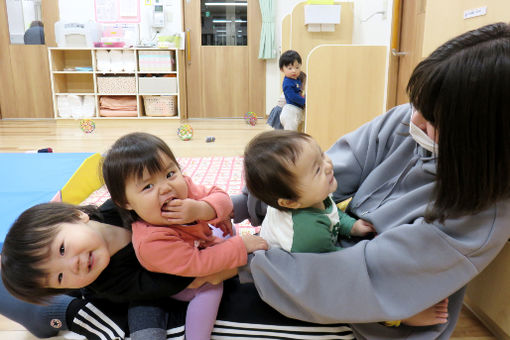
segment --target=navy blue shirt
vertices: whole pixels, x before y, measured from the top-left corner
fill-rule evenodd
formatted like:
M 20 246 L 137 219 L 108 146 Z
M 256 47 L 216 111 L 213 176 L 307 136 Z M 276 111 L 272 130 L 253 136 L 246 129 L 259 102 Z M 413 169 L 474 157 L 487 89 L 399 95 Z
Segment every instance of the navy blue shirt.
M 305 104 L 305 97 L 301 96 L 302 86 L 302 82 L 298 79 L 293 79 L 285 77 L 283 81 L 282 88 L 283 86 L 283 91 L 287 104 L 291 104 L 303 108 Z

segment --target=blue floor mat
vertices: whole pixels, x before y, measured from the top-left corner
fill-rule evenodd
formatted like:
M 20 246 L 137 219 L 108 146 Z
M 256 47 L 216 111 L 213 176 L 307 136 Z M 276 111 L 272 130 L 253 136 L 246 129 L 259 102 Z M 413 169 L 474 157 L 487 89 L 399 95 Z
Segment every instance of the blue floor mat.
M 0 153 L 0 252 L 7 232 L 12 224 L 22 211 L 34 205 L 51 200 L 54 196 L 65 184 L 85 159 L 93 153 Z

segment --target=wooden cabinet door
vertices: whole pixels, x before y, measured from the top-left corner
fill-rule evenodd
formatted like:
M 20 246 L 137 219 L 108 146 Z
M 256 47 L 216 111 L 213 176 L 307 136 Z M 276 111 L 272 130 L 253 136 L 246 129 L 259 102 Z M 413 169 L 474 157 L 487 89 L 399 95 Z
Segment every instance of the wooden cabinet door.
M 252 111 L 261 117 L 265 112 L 265 64 L 263 60 L 258 59 L 261 22 L 261 16 L 259 2 L 255 0 L 247 0 L 243 17 L 227 15 L 223 18 L 221 12 L 227 5 L 209 6 L 203 1 L 195 0 L 189 1 L 184 1 L 186 44 L 185 58 L 186 80 L 187 113 L 189 118 L 242 118 L 247 111 Z M 238 34 L 247 38 L 244 42 L 236 40 Z M 225 34 L 225 41 L 220 41 Z M 232 38 L 233 33 L 236 37 Z

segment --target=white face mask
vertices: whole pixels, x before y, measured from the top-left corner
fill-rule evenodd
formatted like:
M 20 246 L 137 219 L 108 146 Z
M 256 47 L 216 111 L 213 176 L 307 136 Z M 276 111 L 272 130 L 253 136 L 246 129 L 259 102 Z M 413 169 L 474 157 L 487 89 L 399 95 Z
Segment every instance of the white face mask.
M 411 121 L 410 122 L 410 126 L 409 133 L 418 144 L 427 150 L 433 153 L 433 154 L 437 154 L 437 144 L 422 130 Z

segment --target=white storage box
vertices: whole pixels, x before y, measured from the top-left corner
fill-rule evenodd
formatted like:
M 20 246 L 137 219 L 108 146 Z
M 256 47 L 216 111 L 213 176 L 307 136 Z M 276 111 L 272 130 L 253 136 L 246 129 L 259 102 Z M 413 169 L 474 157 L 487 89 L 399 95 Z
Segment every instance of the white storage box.
M 150 96 L 144 95 L 143 97 L 145 109 L 145 116 L 174 116 L 177 114 L 176 103 L 176 96 Z
M 166 72 L 175 70 L 174 65 L 174 59 L 171 51 L 138 51 L 139 63 L 139 72 Z
M 136 81 L 135 77 L 129 76 L 122 77 L 114 76 L 116 77 L 97 76 L 97 89 L 99 93 L 104 94 L 132 94 L 136 93 Z
M 139 93 L 160 93 L 165 94 L 176 93 L 178 92 L 177 85 L 177 77 L 139 77 Z

